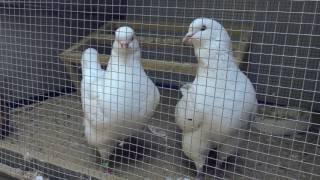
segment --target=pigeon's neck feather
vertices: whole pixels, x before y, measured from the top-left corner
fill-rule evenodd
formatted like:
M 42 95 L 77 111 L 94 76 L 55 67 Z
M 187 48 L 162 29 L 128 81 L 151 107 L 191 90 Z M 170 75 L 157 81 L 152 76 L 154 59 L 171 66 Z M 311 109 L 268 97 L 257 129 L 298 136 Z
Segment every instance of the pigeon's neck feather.
M 112 58 L 114 59 L 114 63 L 113 61 L 112 64 L 116 64 L 130 66 L 140 65 L 141 55 L 140 56 L 140 51 L 126 52 L 121 52 L 121 50 L 114 50 L 113 48 L 112 53 Z
M 226 50 L 219 50 L 204 48 L 195 48 L 195 53 L 198 60 L 198 64 L 197 77 L 206 77 L 210 76 L 212 79 L 212 77 L 223 76 L 226 72 L 227 71 L 237 71 L 238 67 L 238 66 L 235 61 L 232 51 Z
M 235 59 L 234 59 L 232 51 L 228 49 L 221 49 L 213 48 L 209 47 L 211 48 L 194 48 L 195 52 L 195 54 L 199 62 L 199 66 L 206 67 L 217 68 L 218 66 L 220 67 L 224 67 L 233 66 L 234 63 L 235 65 Z

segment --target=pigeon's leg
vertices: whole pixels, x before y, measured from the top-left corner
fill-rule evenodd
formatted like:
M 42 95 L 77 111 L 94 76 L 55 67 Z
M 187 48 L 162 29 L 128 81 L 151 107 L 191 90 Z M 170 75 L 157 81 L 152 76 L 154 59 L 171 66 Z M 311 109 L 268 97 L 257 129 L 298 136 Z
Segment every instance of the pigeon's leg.
M 194 161 L 196 168 L 197 172 L 196 179 L 204 179 L 204 174 L 203 170 L 209 150 L 208 148 L 209 144 L 208 140 L 204 139 L 201 139 L 201 132 L 200 130 L 198 131 L 184 134 L 183 137 L 182 148 L 184 152 L 190 159 Z
M 198 169 L 197 167 L 197 173 L 195 179 L 196 180 L 201 180 L 205 179 L 205 175 L 203 171 L 203 169 L 204 165 L 200 165 Z
M 101 162 L 108 161 L 109 159 L 110 154 L 111 156 L 112 146 L 108 145 L 107 145 L 99 145 L 98 144 L 97 149 L 100 155 L 101 161 Z
M 223 145 L 219 146 L 217 153 L 218 153 L 217 158 L 217 167 L 219 168 L 223 168 L 222 165 L 222 164 L 226 162 L 228 157 L 234 155 L 236 153 L 239 143 L 240 139 L 236 138 L 229 138 Z
M 91 123 L 88 119 L 84 119 L 85 131 L 85 136 L 89 145 L 95 147 L 97 154 L 97 163 L 101 164 L 103 162 L 108 160 L 111 153 L 116 142 L 111 139 L 109 134 L 106 134 L 100 131 L 96 131 L 98 130 L 94 127 L 92 127 L 90 123 Z
M 111 149 L 110 147 L 112 146 L 104 146 L 100 145 L 96 147 L 96 149 L 99 154 L 100 155 L 96 156 L 97 158 L 97 162 L 100 169 L 107 174 L 110 175 L 112 174 L 112 169 L 111 171 L 109 157 L 111 154 L 112 147 Z

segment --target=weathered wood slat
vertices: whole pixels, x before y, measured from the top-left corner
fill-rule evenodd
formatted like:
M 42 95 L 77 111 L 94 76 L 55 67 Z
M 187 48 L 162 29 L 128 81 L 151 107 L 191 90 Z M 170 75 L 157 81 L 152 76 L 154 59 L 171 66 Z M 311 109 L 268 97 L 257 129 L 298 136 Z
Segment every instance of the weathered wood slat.
M 170 73 L 174 72 L 175 73 L 182 73 L 188 75 L 195 75 L 197 68 L 198 65 L 194 63 L 187 63 L 169 62 L 156 60 L 148 59 L 142 59 L 141 62 L 143 66 L 146 70 L 157 71 L 167 72 Z M 62 55 L 61 54 L 61 58 L 66 62 L 77 63 L 75 64 L 79 63 L 79 59 L 81 59 L 81 53 L 70 53 Z M 102 65 L 106 65 L 108 63 L 110 55 L 99 54 L 99 61 L 100 61 Z
M 181 39 L 175 38 L 171 38 L 167 39 L 155 37 L 145 37 L 139 36 L 137 37 L 140 43 L 141 48 L 155 48 L 153 49 L 160 48 L 183 48 L 192 49 L 192 46 L 182 47 Z M 65 61 L 68 56 L 71 58 L 67 61 L 71 61 L 73 63 L 80 63 L 80 59 L 72 58 L 70 57 L 75 55 L 72 53 L 77 53 L 81 54 L 81 52 L 79 52 L 75 51 L 81 47 L 81 46 L 86 45 L 90 45 L 90 39 L 96 41 L 98 45 L 99 44 L 110 44 L 111 46 L 113 39 L 113 35 L 105 34 L 95 34 L 86 39 L 88 41 L 86 42 L 83 41 L 78 44 L 77 48 L 73 48 L 71 51 L 69 50 L 62 54 L 61 55 Z M 245 49 L 247 47 L 247 43 L 235 42 L 232 45 L 232 47 L 237 63 L 240 63 L 243 58 Z M 172 62 L 164 62 L 163 65 L 168 64 L 167 67 L 171 66 Z
M 82 177 L 82 179 L 88 179 L 97 180 L 103 177 L 107 178 L 108 176 L 104 173 L 95 169 L 91 169 L 85 172 L 81 171 L 81 167 L 73 168 L 69 168 L 76 166 L 71 166 L 67 163 L 60 159 L 53 158 L 51 154 L 43 154 L 33 151 L 29 153 L 33 155 L 27 158 L 26 152 L 25 145 L 21 145 L 4 142 L 0 144 L 0 153 L 4 162 L 0 164 L 1 173 L 2 172 L 11 176 L 19 179 L 26 180 L 34 179 L 36 174 L 45 174 L 46 176 L 58 178 L 76 179 L 76 177 Z M 107 179 L 123 179 L 112 175 Z M 30 169 L 26 170 L 25 167 L 30 167 Z M 4 161 L 8 159 L 12 161 Z
M 191 46 L 183 46 L 181 40 L 183 35 L 187 30 L 188 25 L 176 24 L 154 24 L 136 21 L 133 22 L 121 21 L 107 23 L 97 31 L 84 38 L 78 43 L 61 53 L 60 57 L 65 63 L 70 74 L 71 79 L 77 88 L 79 88 L 79 82 L 80 78 L 76 66 L 80 65 L 82 51 L 86 48 L 90 46 L 93 41 L 95 45 L 111 44 L 109 47 L 111 47 L 114 36 L 112 33 L 119 27 L 124 25 L 128 25 L 135 29 L 142 50 L 145 49 L 155 49 L 160 48 L 165 49 L 178 49 L 185 48 L 185 50 L 191 49 Z M 167 73 L 178 73 L 188 75 L 195 75 L 197 68 L 197 64 L 193 63 L 189 63 L 166 61 L 154 59 L 142 59 L 142 64 L 147 71 L 159 71 Z M 232 40 L 233 40 L 232 47 L 236 60 L 238 64 L 243 61 L 245 53 L 248 49 L 249 33 L 243 31 L 243 28 L 247 30 L 252 28 L 246 26 L 227 28 L 226 29 L 228 30 Z M 106 54 L 100 54 L 99 59 L 102 65 L 106 65 L 110 56 Z M 155 34 L 150 32 L 158 32 Z M 144 31 L 146 33 L 140 33 Z M 175 55 L 179 57 L 179 54 Z
M 143 30 L 147 32 L 149 31 L 162 32 L 175 32 L 184 34 L 187 33 L 188 28 L 190 24 L 178 24 L 162 23 L 164 24 L 158 23 L 149 23 L 138 21 L 110 21 L 110 22 L 104 25 L 100 30 L 109 31 L 109 33 L 112 31 L 116 30 L 118 27 L 126 25 L 132 27 L 138 33 Z M 247 38 L 248 37 L 244 37 L 249 33 L 244 32 L 245 29 L 247 31 L 253 28 L 250 26 L 244 26 L 246 25 L 240 26 L 232 25 L 229 23 L 225 23 L 223 24 L 231 37 L 243 37 Z
M 182 48 L 182 42 L 182 38 L 174 37 L 165 38 L 157 37 L 151 37 L 137 36 L 137 38 L 140 44 L 141 48 L 165 48 L 163 47 L 172 48 Z M 248 45 L 249 44 L 238 41 L 236 41 L 232 43 L 232 49 L 234 53 L 237 63 L 240 63 L 242 61 L 244 53 Z M 94 34 L 96 35 L 89 37 L 97 40 L 98 44 L 109 43 L 107 44 L 112 44 L 113 39 L 114 39 L 113 35 L 107 34 Z M 184 46 L 183 48 L 192 49 L 192 46 Z

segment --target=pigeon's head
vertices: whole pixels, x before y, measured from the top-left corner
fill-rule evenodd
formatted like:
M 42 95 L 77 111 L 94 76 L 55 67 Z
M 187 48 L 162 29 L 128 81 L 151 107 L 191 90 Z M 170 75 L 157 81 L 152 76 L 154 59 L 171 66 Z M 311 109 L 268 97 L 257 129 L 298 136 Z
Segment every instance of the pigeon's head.
M 115 31 L 115 37 L 114 48 L 125 49 L 134 49 L 139 48 L 139 45 L 137 40 L 136 39 L 135 33 L 133 29 L 131 27 L 125 26 L 123 26 L 119 28 Z
M 190 45 L 192 45 L 195 47 L 204 47 L 208 46 L 210 47 L 213 43 L 217 44 L 217 40 L 219 43 L 224 42 L 230 43 L 230 38 L 227 32 L 223 26 L 219 23 L 213 19 L 205 18 L 198 18 L 194 20 L 193 20 L 191 24 L 189 26 L 188 32 L 183 39 L 183 43 Z

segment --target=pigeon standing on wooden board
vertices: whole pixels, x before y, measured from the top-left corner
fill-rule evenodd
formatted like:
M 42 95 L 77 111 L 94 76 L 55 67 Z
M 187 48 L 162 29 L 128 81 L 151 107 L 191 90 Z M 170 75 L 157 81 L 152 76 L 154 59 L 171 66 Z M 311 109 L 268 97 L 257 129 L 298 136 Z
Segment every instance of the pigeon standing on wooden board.
M 94 49 L 90 48 L 84 51 L 82 57 L 82 64 L 83 78 L 81 84 L 81 91 L 82 105 L 84 112 L 84 117 L 85 135 L 89 144 L 95 146 L 104 160 L 109 158 L 109 156 L 116 144 L 128 137 L 136 134 L 144 127 L 153 114 L 155 109 L 159 102 L 160 98 L 160 93 L 156 86 L 146 74 L 141 64 L 141 51 L 133 29 L 125 26 L 117 29 L 115 33 L 115 39 L 106 71 L 102 69 L 98 59 L 98 52 Z
M 227 32 L 222 25 L 213 19 L 203 18 L 197 18 L 190 24 L 188 32 L 183 39 L 183 43 L 193 45 L 195 54 L 198 60 L 198 67 L 196 77 L 193 83 L 187 84 L 181 88 L 182 98 L 177 104 L 175 112 L 176 122 L 182 130 L 183 139 L 182 140 L 182 147 L 185 155 L 195 162 L 197 170 L 197 174 L 196 178 L 201 179 L 204 177 L 203 170 L 208 153 L 211 148 L 217 148 L 218 155 L 217 156 L 218 166 L 220 166 L 228 157 L 236 152 L 239 141 L 239 130 L 246 127 L 247 124 L 251 119 L 255 113 L 257 105 L 256 94 L 254 87 L 248 78 L 240 70 L 237 65 L 231 49 L 231 40 Z

